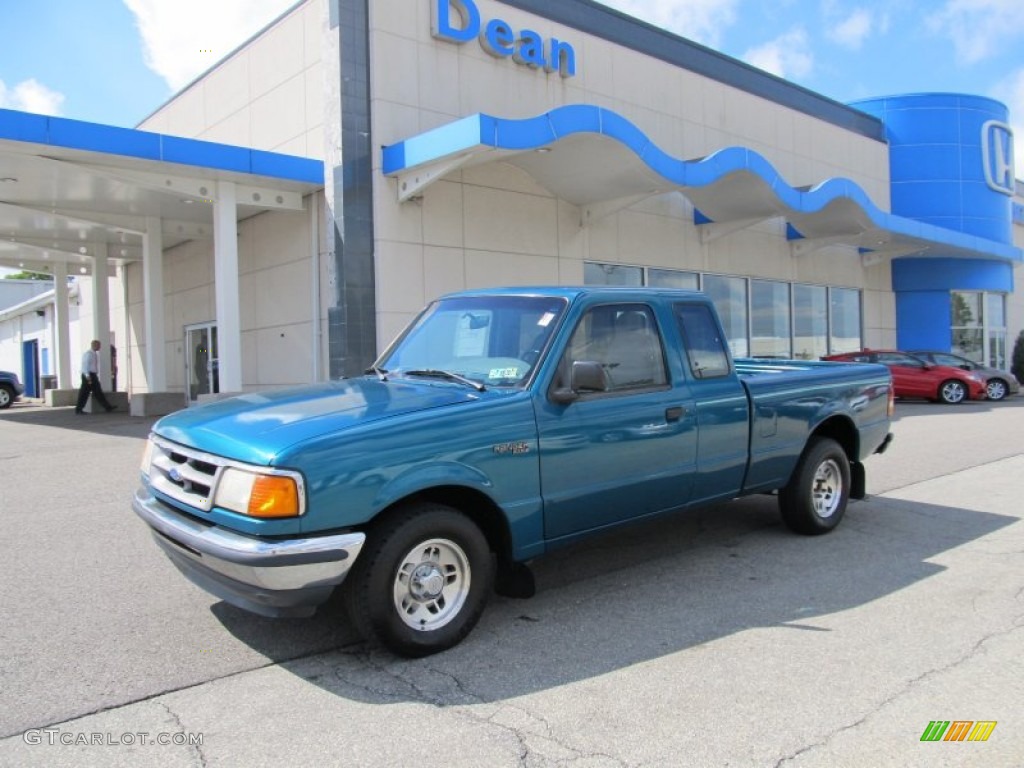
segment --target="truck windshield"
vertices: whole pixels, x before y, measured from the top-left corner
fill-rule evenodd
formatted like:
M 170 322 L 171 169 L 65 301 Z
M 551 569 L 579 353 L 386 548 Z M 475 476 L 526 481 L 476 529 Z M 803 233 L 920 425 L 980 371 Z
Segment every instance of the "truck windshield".
M 567 302 L 560 298 L 529 296 L 479 296 L 442 299 L 430 305 L 381 357 L 374 366 L 375 371 L 390 376 L 433 374 L 445 374 L 470 380 L 486 386 L 520 386 L 527 380 L 538 362 L 566 308 Z

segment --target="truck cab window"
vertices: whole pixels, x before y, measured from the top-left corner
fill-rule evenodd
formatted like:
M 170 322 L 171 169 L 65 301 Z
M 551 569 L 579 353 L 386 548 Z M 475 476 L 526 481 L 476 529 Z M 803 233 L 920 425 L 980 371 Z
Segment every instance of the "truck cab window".
M 589 310 L 579 323 L 568 346 L 563 362 L 562 371 L 571 371 L 573 362 L 586 361 L 599 363 L 605 371 L 607 380 L 606 391 L 614 392 L 663 386 L 668 382 L 661 338 L 651 309 L 645 305 L 629 304 L 600 306 Z
M 730 372 L 729 357 L 719 329 L 708 307 L 700 304 L 676 304 L 675 313 L 685 344 L 685 353 L 688 359 L 689 367 L 695 378 L 703 379 L 727 376 Z

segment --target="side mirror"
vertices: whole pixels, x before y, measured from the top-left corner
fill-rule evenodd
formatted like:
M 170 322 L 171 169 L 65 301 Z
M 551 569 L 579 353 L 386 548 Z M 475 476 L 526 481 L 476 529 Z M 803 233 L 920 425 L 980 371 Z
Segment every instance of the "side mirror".
M 609 381 L 606 371 L 600 363 L 592 361 L 575 361 L 572 366 L 569 389 L 561 388 L 552 391 L 551 398 L 553 402 L 564 405 L 573 402 L 582 394 L 594 392 L 606 392 L 609 388 Z
M 968 371 L 972 370 L 972 366 L 968 364 L 964 363 L 959 366 L 962 370 Z

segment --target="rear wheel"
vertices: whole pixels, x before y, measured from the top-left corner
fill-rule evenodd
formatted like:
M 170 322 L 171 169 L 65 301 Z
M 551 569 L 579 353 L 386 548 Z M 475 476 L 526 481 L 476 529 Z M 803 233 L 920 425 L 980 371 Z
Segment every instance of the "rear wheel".
M 851 477 L 848 457 L 840 445 L 830 438 L 813 437 L 809 442 L 789 482 L 779 493 L 779 507 L 784 523 L 793 531 L 806 535 L 820 535 L 833 530 L 840 522 L 845 512 L 851 487 Z
M 366 638 L 376 640 L 394 653 L 411 657 L 426 656 L 454 646 L 467 636 L 481 616 L 494 584 L 494 565 L 487 541 L 477 526 L 463 514 L 440 504 L 416 504 L 405 509 L 369 535 L 368 542 L 343 586 L 349 614 L 356 627 Z
M 1008 387 L 1006 382 L 997 378 L 989 379 L 986 386 L 987 399 L 995 401 L 1003 400 L 1008 395 Z
M 967 390 L 965 385 L 960 381 L 954 379 L 950 379 L 942 383 L 939 389 L 939 398 L 943 403 L 950 404 L 957 404 L 963 401 L 967 396 Z

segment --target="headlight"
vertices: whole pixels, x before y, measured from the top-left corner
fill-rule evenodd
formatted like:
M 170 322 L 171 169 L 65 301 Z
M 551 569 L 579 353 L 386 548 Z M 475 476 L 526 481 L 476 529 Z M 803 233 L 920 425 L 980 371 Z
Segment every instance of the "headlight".
M 262 518 L 279 518 L 300 516 L 304 510 L 303 500 L 304 492 L 301 476 L 293 473 L 280 473 L 268 474 L 248 471 L 234 467 L 227 467 L 219 479 L 213 505 L 253 517 Z
M 983 384 L 987 383 L 985 377 L 979 374 L 971 372 L 973 373 L 968 373 L 968 377 L 975 381 L 975 382 Z

